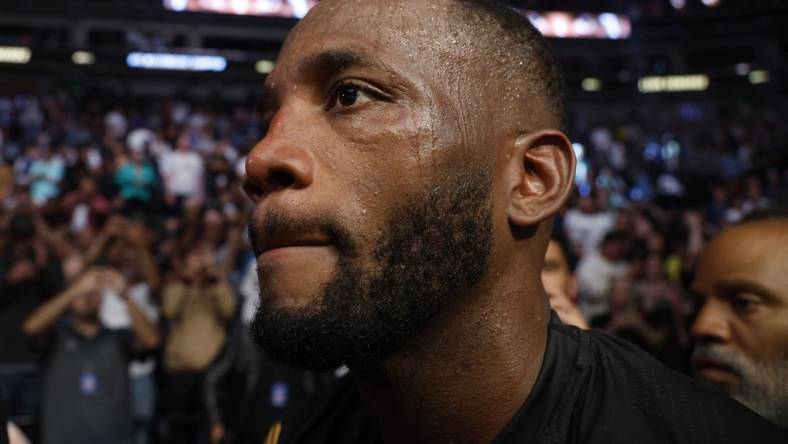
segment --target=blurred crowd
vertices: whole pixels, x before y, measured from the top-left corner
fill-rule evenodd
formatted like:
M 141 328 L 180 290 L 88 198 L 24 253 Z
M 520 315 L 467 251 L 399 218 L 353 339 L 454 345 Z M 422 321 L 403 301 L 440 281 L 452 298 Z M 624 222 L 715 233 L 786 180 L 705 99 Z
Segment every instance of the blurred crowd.
M 0 341 L 0 389 L 12 420 L 40 443 L 70 442 L 68 436 L 115 436 L 119 442 L 149 443 L 260 442 L 279 411 L 336 376 L 293 369 L 269 358 L 252 343 L 247 333 L 257 302 L 257 275 L 245 228 L 250 205 L 241 188 L 246 153 L 262 135 L 261 117 L 253 105 L 208 105 L 177 99 L 140 103 L 60 92 L 43 96 L 0 96 Z M 690 343 L 688 329 L 695 307 L 688 286 L 706 240 L 755 210 L 785 203 L 788 175 L 784 152 L 788 135 L 768 118 L 750 120 L 745 109 L 733 125 L 721 120 L 717 126 L 676 124 L 667 131 L 653 132 L 660 125 L 584 125 L 581 118 L 572 133 L 579 160 L 577 194 L 554 223 L 556 261 L 546 261 L 545 273 L 561 268 L 566 276 L 545 284 L 550 295 L 559 294 L 579 310 L 584 323 L 630 340 L 675 369 L 688 371 Z

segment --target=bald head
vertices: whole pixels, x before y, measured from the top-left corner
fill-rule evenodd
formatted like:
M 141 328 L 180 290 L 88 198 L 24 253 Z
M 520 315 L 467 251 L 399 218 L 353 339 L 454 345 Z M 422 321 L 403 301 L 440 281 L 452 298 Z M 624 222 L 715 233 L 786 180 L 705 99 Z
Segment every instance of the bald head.
M 537 128 L 549 128 L 564 129 L 566 123 L 565 88 L 559 64 L 546 39 L 531 23 L 527 18 L 512 8 L 494 0 L 454 0 L 458 11 L 458 17 L 468 25 L 471 31 L 477 39 L 482 51 L 487 54 L 490 60 L 488 72 L 502 75 L 529 94 L 525 97 L 520 97 L 524 110 L 535 110 L 534 103 L 544 115 Z

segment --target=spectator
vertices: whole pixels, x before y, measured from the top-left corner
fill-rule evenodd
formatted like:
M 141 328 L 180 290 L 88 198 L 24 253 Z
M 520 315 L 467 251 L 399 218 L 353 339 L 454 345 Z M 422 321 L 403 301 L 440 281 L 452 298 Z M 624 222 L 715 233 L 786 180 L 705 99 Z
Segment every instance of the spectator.
M 4 201 L 8 197 L 10 196 L 13 190 L 13 184 L 14 182 L 13 169 L 4 162 L 0 166 L 0 202 Z
M 609 305 L 608 296 L 613 279 L 627 276 L 629 268 L 624 259 L 627 238 L 622 232 L 611 232 L 604 236 L 600 246 L 599 252 L 593 251 L 584 255 L 578 264 L 577 273 L 581 311 L 593 326 L 595 317 L 604 315 L 609 311 Z
M 48 200 L 59 195 L 60 191 L 59 185 L 65 174 L 65 167 L 63 159 L 49 148 L 40 148 L 35 151 L 35 155 L 29 169 L 29 176 L 31 180 L 30 191 L 33 201 L 38 205 L 42 205 Z
M 106 114 L 104 121 L 106 134 L 110 137 L 116 140 L 120 139 L 124 135 L 126 134 L 128 124 L 126 117 L 123 111 L 120 107 L 116 107 Z
M 111 209 L 111 204 L 102 196 L 98 192 L 96 181 L 91 175 L 83 175 L 78 181 L 77 189 L 68 193 L 62 200 L 65 212 L 69 215 L 70 225 L 70 230 L 75 233 L 88 229 L 92 232 L 94 228 L 106 219 Z
M 162 433 L 166 443 L 206 443 L 209 437 L 204 398 L 204 382 L 205 372 L 218 356 L 226 340 L 226 326 L 236 307 L 236 300 L 225 274 L 216 274 L 215 252 L 209 243 L 197 241 L 188 251 L 183 262 L 180 277 L 165 287 L 163 294 L 163 314 L 170 324 L 170 334 L 166 344 L 164 353 L 165 371 L 163 389 L 163 408 L 166 419 Z
M 37 309 L 25 322 L 23 329 L 29 336 L 40 337 L 51 330 L 52 334 L 44 376 L 42 443 L 83 443 L 87 442 L 116 443 L 130 443 L 132 439 L 132 420 L 128 376 L 126 368 L 135 350 L 151 350 L 158 346 L 160 339 L 157 327 L 149 322 L 136 304 L 128 297 L 126 281 L 119 272 L 106 268 L 92 268 L 68 288 Z M 107 287 L 123 297 L 132 320 L 132 332 L 107 330 L 100 322 L 99 315 L 102 292 Z
M 616 220 L 612 213 L 598 211 L 594 199 L 590 196 L 580 196 L 577 200 L 577 207 L 569 209 L 566 213 L 564 224 L 567 236 L 572 245 L 575 252 L 581 255 L 588 254 L 596 250 L 604 235 L 612 229 Z
M 755 215 L 738 226 L 728 229 L 711 242 L 701 258 L 692 288 L 699 298 L 700 310 L 692 326 L 692 335 L 696 344 L 692 361 L 696 376 L 715 386 L 782 428 L 788 430 L 788 269 L 788 212 Z
M 157 185 L 158 179 L 155 171 L 153 167 L 145 158 L 144 151 L 138 149 L 129 151 L 130 159 L 121 165 L 116 174 L 115 180 L 119 189 L 120 197 L 124 200 L 124 205 L 128 212 L 144 212 L 149 206 L 153 198 L 153 191 Z
M 7 400 L 9 418 L 30 431 L 38 409 L 39 385 L 39 358 L 33 343 L 23 332 L 22 326 L 26 318 L 43 302 L 61 289 L 63 279 L 60 265 L 47 247 L 36 227 L 34 207 L 20 207 L 9 213 L 2 225 L 4 234 L 0 244 L 0 325 L 0 335 L 3 345 L 0 349 L 0 395 Z
M 555 238 L 550 240 L 548 246 L 541 276 L 542 282 L 549 299 L 552 308 L 564 323 L 587 329 L 589 325 L 576 305 L 577 287 L 577 282 L 571 270 L 567 256 L 561 242 Z
M 204 174 L 204 162 L 200 154 L 192 150 L 189 132 L 183 132 L 178 138 L 176 150 L 161 159 L 160 170 L 164 181 L 165 197 L 166 203 L 180 211 L 186 201 L 192 201 L 202 202 L 204 198 Z
M 122 219 L 113 219 L 110 225 L 110 234 L 116 236 L 112 242 L 102 242 L 104 248 L 99 255 L 98 262 L 107 262 L 117 269 L 128 281 L 127 297 L 133 300 L 150 323 L 157 324 L 159 319 L 159 310 L 153 295 L 158 295 L 160 284 L 160 276 L 152 255 L 150 251 L 151 237 L 149 230 L 139 221 L 132 222 Z M 146 444 L 154 411 L 156 393 L 154 375 L 156 360 L 152 355 L 137 357 L 129 363 L 128 371 L 130 379 L 136 444 Z M 105 327 L 115 330 L 129 329 L 132 324 L 131 316 L 122 296 L 109 288 L 104 290 L 100 312 L 100 319 Z M 106 235 L 99 238 L 106 239 Z

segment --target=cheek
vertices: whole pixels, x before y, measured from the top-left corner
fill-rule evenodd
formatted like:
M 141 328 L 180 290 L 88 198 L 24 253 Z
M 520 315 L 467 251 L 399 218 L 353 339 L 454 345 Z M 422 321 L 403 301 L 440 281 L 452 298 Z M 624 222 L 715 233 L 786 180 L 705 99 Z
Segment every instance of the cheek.
M 788 312 L 779 319 L 773 319 L 769 322 L 765 321 L 758 323 L 758 325 L 751 326 L 751 331 L 747 336 L 747 342 L 748 352 L 752 355 L 755 360 L 764 362 L 778 360 L 784 360 L 788 359 Z
M 352 208 L 352 214 L 345 214 L 346 218 L 375 219 L 382 218 L 386 208 L 402 201 L 402 197 L 423 189 L 428 175 L 424 173 L 422 165 L 434 163 L 423 160 L 433 154 L 426 143 L 433 139 L 404 108 L 394 106 L 380 107 L 372 108 L 353 116 L 338 116 L 332 123 L 337 136 L 337 148 L 326 154 L 325 163 L 333 171 L 329 172 L 336 178 L 340 196 L 347 208 Z
M 402 152 L 405 146 L 419 130 L 418 125 L 406 108 L 398 105 L 373 103 L 365 105 L 365 108 L 354 114 L 332 116 L 330 123 L 342 142 L 348 143 L 350 149 L 361 153 L 370 152 L 382 157 L 392 152 Z

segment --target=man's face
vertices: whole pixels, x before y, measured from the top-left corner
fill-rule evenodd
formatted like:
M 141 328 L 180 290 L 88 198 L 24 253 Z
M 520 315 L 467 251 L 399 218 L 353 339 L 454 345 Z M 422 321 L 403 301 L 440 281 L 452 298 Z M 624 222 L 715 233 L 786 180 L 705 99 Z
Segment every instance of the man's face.
M 185 264 L 187 271 L 193 275 L 197 275 L 205 273 L 215 267 L 213 256 L 213 252 L 210 245 L 206 242 L 203 241 L 194 246 L 189 252 L 186 257 Z
M 469 291 L 484 275 L 493 238 L 492 193 L 497 147 L 478 148 L 475 122 L 466 122 L 459 101 L 467 97 L 463 80 L 453 72 L 449 61 L 456 51 L 447 41 L 455 37 L 432 28 L 423 2 L 407 2 L 407 8 L 380 1 L 327 1 L 317 6 L 289 37 L 275 69 L 266 81 L 265 116 L 270 122 L 266 136 L 254 148 L 247 161 L 246 191 L 257 203 L 250 225 L 250 235 L 258 257 L 261 303 L 253 326 L 258 339 L 280 358 L 314 368 L 327 368 L 343 363 L 365 365 L 400 347 L 427 324 L 440 310 Z
M 692 334 L 697 343 L 693 358 L 693 366 L 698 377 L 718 387 L 763 416 L 784 427 L 788 426 L 788 223 L 776 219 L 742 225 L 728 230 L 710 244 L 702 258 L 692 287 L 701 299 L 700 311 L 692 327 Z
M 544 263 L 541 275 L 542 283 L 549 295 L 551 291 L 560 292 L 561 296 L 569 297 L 570 299 L 574 297 L 573 284 L 573 277 L 565 254 L 561 245 L 558 241 L 551 240 L 548 245 Z
M 92 290 L 76 297 L 71 304 L 71 310 L 77 317 L 85 319 L 96 319 L 102 302 L 102 294 L 100 290 Z

